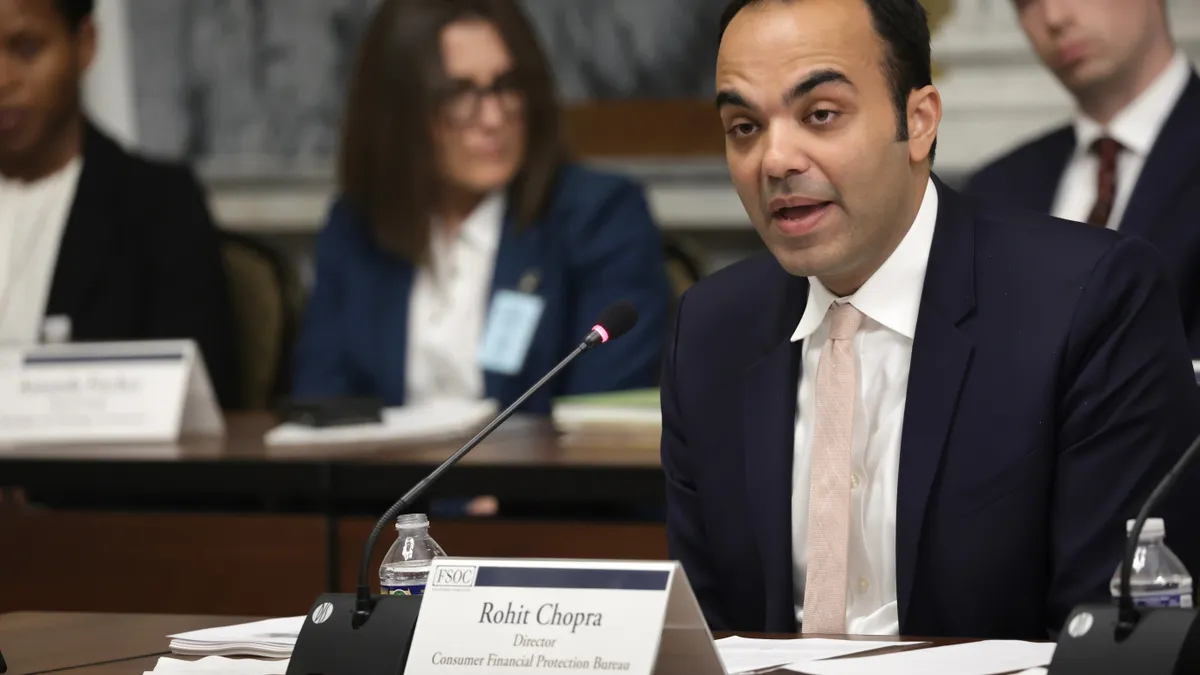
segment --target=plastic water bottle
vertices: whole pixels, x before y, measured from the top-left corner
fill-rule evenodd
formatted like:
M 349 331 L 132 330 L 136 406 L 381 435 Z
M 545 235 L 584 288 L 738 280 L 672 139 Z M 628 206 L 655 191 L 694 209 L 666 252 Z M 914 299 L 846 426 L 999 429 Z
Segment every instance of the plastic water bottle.
M 1162 518 L 1147 518 L 1139 538 L 1130 576 L 1130 590 L 1135 606 L 1144 607 L 1174 607 L 1191 608 L 1193 604 L 1192 590 L 1193 586 L 1192 578 L 1181 561 L 1165 544 L 1165 524 Z M 1114 599 L 1120 597 L 1120 564 L 1109 586 Z M 1127 533 L 1132 530 L 1135 521 L 1130 519 L 1127 523 Z
M 429 534 L 429 522 L 426 514 L 406 514 L 398 517 L 396 524 L 398 538 L 388 551 L 380 568 L 380 585 L 382 594 L 399 595 L 418 595 L 423 594 L 433 558 L 446 556 L 445 552 Z

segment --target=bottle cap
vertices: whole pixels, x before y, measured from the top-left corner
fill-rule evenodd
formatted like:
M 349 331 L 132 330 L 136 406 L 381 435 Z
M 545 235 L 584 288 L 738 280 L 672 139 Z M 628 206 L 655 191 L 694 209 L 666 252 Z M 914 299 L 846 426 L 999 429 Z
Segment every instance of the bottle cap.
M 41 338 L 44 344 L 62 344 L 71 342 L 71 338 L 72 326 L 70 317 L 66 315 L 51 315 L 43 318 Z
M 1163 518 L 1147 518 L 1144 523 L 1142 531 L 1139 539 L 1151 539 L 1165 537 L 1165 524 Z M 1130 533 L 1135 523 L 1135 519 L 1129 519 L 1127 522 L 1126 533 Z
M 415 514 L 404 514 L 397 517 L 396 526 L 397 529 L 406 528 L 415 528 L 428 527 L 429 523 L 426 514 L 420 513 Z

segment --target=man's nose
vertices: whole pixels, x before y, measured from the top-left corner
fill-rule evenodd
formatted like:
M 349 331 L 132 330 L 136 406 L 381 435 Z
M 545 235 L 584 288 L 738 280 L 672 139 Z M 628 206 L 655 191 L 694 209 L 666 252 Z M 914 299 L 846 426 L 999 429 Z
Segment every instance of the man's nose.
M 762 163 L 762 172 L 765 179 L 783 179 L 792 175 L 808 171 L 812 165 L 809 155 L 805 148 L 805 134 L 793 124 L 775 125 L 769 127 L 763 141 L 766 145 Z

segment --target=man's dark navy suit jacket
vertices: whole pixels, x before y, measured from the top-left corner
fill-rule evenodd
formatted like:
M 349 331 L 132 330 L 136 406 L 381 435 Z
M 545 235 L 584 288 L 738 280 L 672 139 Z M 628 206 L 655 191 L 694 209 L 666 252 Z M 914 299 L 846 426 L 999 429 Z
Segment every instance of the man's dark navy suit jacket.
M 1200 390 L 1193 379 L 1178 304 L 1160 255 L 1141 239 L 1031 213 L 1003 215 L 986 210 L 939 183 L 939 210 L 915 332 L 900 453 L 895 553 L 901 634 L 1038 639 L 1058 630 L 1075 603 L 1106 599 L 1123 540 L 1124 524 L 1200 429 Z M 662 460 L 667 479 L 667 524 L 671 556 L 681 561 L 713 630 L 795 632 L 791 519 L 792 465 L 801 343 L 789 341 L 807 305 L 808 281 L 786 273 L 772 257 L 764 254 L 733 265 L 704 280 L 685 295 L 678 310 L 676 333 L 664 364 Z
M 1181 98 L 1168 118 L 1145 163 L 1118 228 L 1121 232 L 1140 236 L 1156 246 L 1165 259 L 1170 277 L 1176 286 L 1193 359 L 1200 359 L 1200 78 L 1193 73 Z M 1016 149 L 980 170 L 969 182 L 966 192 L 1001 204 L 1050 214 L 1062 175 L 1076 147 L 1074 128 L 1066 126 Z

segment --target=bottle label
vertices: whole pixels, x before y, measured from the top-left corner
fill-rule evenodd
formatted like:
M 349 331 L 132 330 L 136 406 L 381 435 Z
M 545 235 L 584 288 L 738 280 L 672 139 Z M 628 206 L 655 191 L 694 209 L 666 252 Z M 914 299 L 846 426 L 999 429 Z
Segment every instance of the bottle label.
M 1169 593 L 1167 594 L 1159 594 L 1137 595 L 1133 598 L 1135 606 L 1152 608 L 1161 607 L 1190 608 L 1193 606 L 1192 597 L 1190 593 Z
M 384 595 L 423 595 L 426 585 L 424 581 L 416 583 L 396 584 L 381 584 L 381 590 Z

